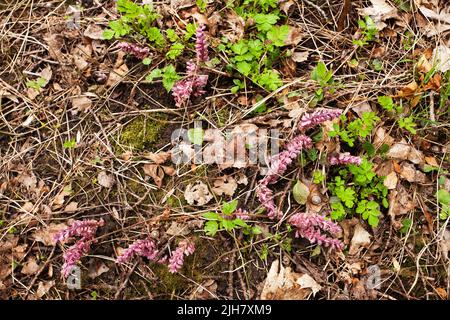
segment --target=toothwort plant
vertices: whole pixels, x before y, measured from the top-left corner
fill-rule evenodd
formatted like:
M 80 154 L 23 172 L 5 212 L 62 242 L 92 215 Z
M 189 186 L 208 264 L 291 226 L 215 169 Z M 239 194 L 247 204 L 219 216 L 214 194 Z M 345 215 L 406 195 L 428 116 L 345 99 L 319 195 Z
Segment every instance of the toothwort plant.
M 168 266 L 169 268 L 169 272 L 174 273 L 178 272 L 182 267 L 184 263 L 184 257 L 190 255 L 195 251 L 195 247 L 194 243 L 187 240 L 182 240 L 178 245 L 178 246 L 169 259 Z
M 312 148 L 312 140 L 304 134 L 299 134 L 286 145 L 285 150 L 270 159 L 270 167 L 267 174 L 259 183 L 256 190 L 258 198 L 261 203 L 267 210 L 268 217 L 272 219 L 281 216 L 282 212 L 276 208 L 273 196 L 273 192 L 268 186 L 277 182 L 278 178 L 285 173 L 288 167 L 298 156 L 302 151 Z M 330 220 L 325 220 L 324 216 L 317 214 L 303 214 L 293 216 L 289 222 L 297 227 L 296 236 L 300 236 L 307 239 L 311 242 L 325 245 L 340 250 L 343 246 L 340 241 L 321 232 L 327 232 L 334 236 L 339 233 L 340 227 Z M 336 109 L 329 110 L 321 110 L 308 114 L 303 115 L 299 122 L 298 128 L 300 132 L 304 132 L 309 129 L 340 116 L 343 111 Z M 358 163 L 361 159 L 357 157 L 352 157 L 346 154 L 331 159 L 333 164 L 344 163 Z
M 134 56 L 139 59 L 143 60 L 145 58 L 149 56 L 150 52 L 149 48 L 126 42 L 121 42 L 116 46 L 126 53 L 130 54 Z
M 208 76 L 202 69 L 202 64 L 209 60 L 208 51 L 208 46 L 205 35 L 205 26 L 203 24 L 197 28 L 196 35 L 196 61 L 189 60 L 186 65 L 186 69 L 187 77 L 175 83 L 172 89 L 172 93 L 177 107 L 181 107 L 189 100 L 191 96 L 199 96 L 205 93 L 204 87 L 206 86 L 208 80 Z
M 64 277 L 68 277 L 73 267 L 79 262 L 81 258 L 89 253 L 91 244 L 96 242 L 95 238 L 95 234 L 98 228 L 104 225 L 103 219 L 98 220 L 93 220 L 75 221 L 67 228 L 55 235 L 55 240 L 61 242 L 75 236 L 80 238 L 77 242 L 66 251 L 63 256 L 64 260 L 64 263 L 62 267 L 62 273 Z

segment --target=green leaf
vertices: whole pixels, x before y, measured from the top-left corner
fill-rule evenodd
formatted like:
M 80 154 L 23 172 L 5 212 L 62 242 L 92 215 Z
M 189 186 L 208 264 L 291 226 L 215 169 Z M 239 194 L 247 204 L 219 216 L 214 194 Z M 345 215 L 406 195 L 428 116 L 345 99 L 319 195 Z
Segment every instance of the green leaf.
M 110 40 L 114 37 L 115 33 L 114 31 L 110 29 L 105 29 L 107 30 L 104 30 L 102 35 L 105 40 Z
M 142 61 L 143 64 L 146 65 L 150 65 L 152 61 L 152 59 L 147 57 L 148 58 L 144 58 Z
M 251 232 L 255 235 L 261 234 L 262 232 L 262 231 L 258 226 L 254 226 L 253 228 L 252 226 Z
M 297 181 L 293 188 L 293 196 L 297 203 L 302 204 L 302 205 L 306 204 L 307 200 L 308 197 L 310 192 L 308 187 L 303 183 L 301 181 Z
M 173 60 L 177 58 L 183 51 L 185 47 L 183 44 L 179 43 L 176 43 L 172 45 L 169 50 L 166 54 L 166 57 Z
M 443 204 L 450 205 L 450 193 L 444 189 L 439 189 L 437 193 L 437 196 L 439 203 Z
M 393 111 L 395 106 L 392 98 L 388 96 L 380 96 L 376 99 L 378 99 L 378 103 L 380 104 L 382 108 L 390 112 Z
M 166 35 L 170 42 L 174 42 L 178 41 L 179 38 L 175 31 L 176 30 L 171 29 L 167 29 L 166 31 Z
M 204 230 L 207 236 L 213 236 L 217 233 L 218 229 L 218 223 L 215 221 L 209 221 L 205 223 Z
M 64 148 L 69 149 L 75 148 L 76 144 L 76 140 L 77 139 L 73 138 L 69 140 L 66 140 L 63 145 Z
M 248 76 L 250 74 L 251 70 L 251 64 L 245 61 L 241 61 L 236 64 L 236 68 L 239 72 L 245 76 Z
M 241 219 L 234 219 L 233 222 L 236 226 L 244 227 L 248 227 L 248 224 L 246 222 Z
M 282 26 L 273 26 L 267 33 L 267 39 L 275 46 L 276 46 L 280 47 L 285 45 L 285 41 L 289 32 L 289 28 L 286 24 Z
M 168 93 L 172 88 L 176 81 L 177 81 L 181 78 L 180 77 L 176 72 L 175 67 L 171 64 L 164 68 L 163 75 L 163 85 L 165 89 L 166 89 Z
M 190 39 L 196 32 L 197 27 L 196 25 L 192 23 L 188 23 L 186 26 L 186 32 L 184 36 L 184 38 L 186 41 Z
M 221 221 L 221 224 L 226 231 L 231 231 L 235 226 L 234 222 L 231 220 L 227 220 L 225 219 Z
M 213 220 L 221 220 L 221 218 L 219 214 L 215 212 L 209 212 L 202 215 L 202 217 L 206 218 L 204 219 Z
M 149 75 L 147 75 L 145 79 L 146 79 L 146 81 L 152 82 L 154 79 L 155 78 L 161 77 L 162 75 L 162 70 L 158 68 L 157 68 L 153 70 L 152 71 Z
M 187 134 L 190 142 L 200 146 L 201 145 L 203 144 L 204 134 L 204 130 L 201 128 L 192 128 L 188 130 Z
M 252 16 L 257 26 L 258 31 L 267 31 L 271 29 L 272 25 L 276 24 L 279 18 L 279 16 L 274 14 L 256 14 Z
M 276 71 L 267 69 L 262 73 L 254 78 L 254 81 L 261 86 L 270 91 L 273 91 L 279 88 L 282 84 L 282 80 L 281 80 L 279 75 Z
M 238 201 L 236 200 L 235 200 L 228 202 L 224 202 L 222 206 L 222 213 L 226 215 L 230 215 L 236 210 L 238 203 Z

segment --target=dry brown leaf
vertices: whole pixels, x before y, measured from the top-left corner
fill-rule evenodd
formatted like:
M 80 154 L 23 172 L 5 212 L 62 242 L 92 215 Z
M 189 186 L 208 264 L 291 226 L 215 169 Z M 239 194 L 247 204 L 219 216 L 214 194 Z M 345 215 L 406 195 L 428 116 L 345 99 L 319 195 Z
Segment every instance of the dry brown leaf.
M 443 234 L 441 240 L 440 238 L 439 242 L 443 256 L 447 259 L 449 258 L 448 253 L 450 250 L 450 230 L 446 229 Z
M 54 238 L 56 234 L 63 230 L 67 228 L 67 224 L 63 223 L 55 224 L 56 223 L 51 223 L 46 227 L 42 227 L 42 228 L 37 230 L 32 234 L 32 238 L 36 241 L 43 243 L 46 246 L 55 246 L 56 242 Z
M 34 257 L 29 257 L 25 263 L 23 265 L 21 272 L 23 274 L 29 275 L 33 275 L 37 273 L 38 272 L 40 267 L 39 266 L 36 262 L 36 258 Z
M 123 64 L 116 68 L 111 72 L 110 73 L 107 81 L 106 84 L 107 87 L 112 87 L 116 85 L 121 82 L 128 72 L 129 70 L 126 64 L 124 62 Z
M 445 8 L 445 7 L 440 8 L 437 6 L 435 6 L 434 10 L 430 9 L 423 5 L 419 5 L 418 8 L 421 13 L 428 19 L 425 21 L 425 25 L 423 26 L 424 32 L 428 37 L 431 37 L 443 33 L 448 30 L 450 30 L 450 7 Z
M 370 16 L 373 20 L 376 25 L 377 29 L 380 30 L 384 29 L 388 25 L 384 22 L 388 19 L 393 18 L 398 18 L 398 13 L 396 8 L 391 6 L 384 0 L 370 0 L 373 6 L 365 8 L 359 10 L 360 14 L 364 16 Z
M 215 194 L 220 196 L 223 194 L 230 196 L 234 196 L 233 195 L 236 190 L 238 185 L 236 181 L 233 177 L 226 175 L 225 175 L 214 180 L 212 190 Z
M 72 98 L 72 105 L 76 111 L 86 112 L 90 109 L 92 105 L 92 101 L 89 97 L 85 96 L 80 96 Z
M 51 280 L 53 281 L 48 281 L 42 282 L 44 281 L 39 281 L 38 286 L 38 290 L 37 288 L 36 294 L 38 298 L 41 298 L 50 291 L 51 288 L 55 285 L 55 281 Z
M 450 43 L 449 41 L 449 45 L 439 44 L 433 51 L 433 62 L 436 69 L 437 70 L 443 73 L 449 70 L 450 70 Z
M 292 60 L 295 62 L 300 63 L 306 61 L 308 61 L 307 60 L 309 56 L 309 52 L 305 51 L 301 52 L 293 52 L 291 56 Z
M 235 43 L 242 39 L 244 35 L 245 22 L 243 18 L 241 16 L 237 15 L 235 11 L 233 10 L 229 10 L 225 16 L 225 20 L 230 28 L 224 28 L 224 32 L 223 30 L 222 33 L 231 43 Z
M 166 231 L 166 234 L 173 236 L 185 236 L 189 234 L 190 233 L 190 229 L 186 223 L 179 223 L 175 221 L 173 221 L 170 226 Z
M 71 193 L 71 186 L 69 185 L 70 186 L 65 186 L 61 192 L 54 198 L 51 204 L 52 209 L 58 209 L 62 207 L 64 203 L 65 200 L 64 199 L 65 197 L 70 195 Z
M 16 178 L 18 182 L 28 189 L 35 190 L 36 188 L 37 183 L 37 179 L 33 172 L 28 172 L 30 173 L 24 172 L 23 172 Z
M 157 164 L 162 164 L 169 160 L 171 157 L 172 153 L 170 151 L 168 152 L 161 152 L 155 153 L 149 152 L 144 154 L 144 156 L 145 158 L 150 160 Z
M 415 169 L 414 165 L 410 163 L 404 162 L 403 162 L 401 166 L 400 177 L 406 180 L 411 183 L 413 182 L 418 183 L 425 183 L 426 181 L 426 177 L 424 173 Z
M 397 185 L 398 181 L 398 179 L 397 175 L 393 170 L 392 172 L 388 174 L 385 178 L 383 182 L 384 186 L 385 186 L 389 189 L 395 189 Z
M 194 184 L 189 184 L 186 188 L 184 194 L 184 196 L 188 204 L 202 206 L 208 203 L 213 197 L 208 188 L 207 185 L 200 181 L 199 181 Z
M 285 45 L 296 45 L 302 40 L 303 36 L 302 31 L 301 29 L 297 27 L 289 26 L 289 31 L 287 36 L 285 40 L 284 41 Z
M 391 147 L 387 153 L 386 156 L 389 158 L 404 160 L 408 159 L 409 153 L 410 155 L 411 148 L 407 143 L 403 141 L 404 142 L 396 143 L 391 146 Z
M 370 105 L 367 101 L 363 101 L 351 107 L 354 112 L 360 117 L 362 117 L 363 114 L 367 112 L 373 112 L 373 111 Z
M 365 230 L 363 226 L 359 223 L 355 226 L 355 227 L 353 236 L 350 245 L 349 254 L 354 255 L 358 253 L 361 247 L 366 248 L 368 248 L 371 242 L 370 237 L 371 239 L 371 237 L 370 233 Z
M 106 188 L 110 188 L 113 187 L 116 181 L 114 175 L 110 174 L 109 175 L 106 171 L 102 171 L 98 174 L 97 178 L 98 184 Z
M 283 267 L 278 260 L 273 261 L 273 262 L 265 280 L 264 285 L 260 298 L 262 300 L 306 300 L 311 293 L 319 291 L 321 288 L 309 275 L 292 272 L 290 267 Z
M 398 189 L 391 190 L 389 194 L 389 215 L 393 221 L 397 215 L 403 215 L 408 213 L 416 207 L 415 203 L 412 198 L 412 196 L 400 183 L 397 188 Z
M 155 164 L 145 164 L 143 167 L 144 173 L 152 178 L 158 188 L 160 188 L 162 185 L 163 180 L 164 176 L 164 172 L 163 168 L 159 165 Z
M 77 212 L 78 206 L 78 202 L 75 202 L 74 201 L 70 202 L 64 209 L 64 212 L 71 213 L 75 212 L 76 210 Z
M 99 26 L 95 24 L 90 24 L 85 30 L 83 34 L 86 37 L 95 40 L 104 40 L 103 35 L 103 29 Z

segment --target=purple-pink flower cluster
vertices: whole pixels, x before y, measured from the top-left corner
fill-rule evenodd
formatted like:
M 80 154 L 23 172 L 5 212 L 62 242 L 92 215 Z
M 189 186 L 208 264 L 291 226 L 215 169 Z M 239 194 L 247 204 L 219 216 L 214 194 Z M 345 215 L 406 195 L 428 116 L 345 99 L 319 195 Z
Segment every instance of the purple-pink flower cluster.
M 151 261 L 163 264 L 167 264 L 170 272 L 173 273 L 178 272 L 184 264 L 184 257 L 190 255 L 195 251 L 195 247 L 194 243 L 188 240 L 184 240 L 180 241 L 177 247 L 172 253 L 170 257 L 167 262 L 167 256 L 158 259 L 159 251 L 153 239 L 148 238 L 143 240 L 137 240 L 130 245 L 116 260 L 116 263 L 126 263 L 130 261 L 135 256 L 141 256 L 145 257 Z
M 152 261 L 156 259 L 159 251 L 157 250 L 155 242 L 151 239 L 141 239 L 143 240 L 138 240 L 131 244 L 116 260 L 117 263 L 125 263 L 131 260 L 132 256 L 143 256 Z
M 270 166 L 267 175 L 260 181 L 256 191 L 260 202 L 266 208 L 268 216 L 272 219 L 277 216 L 282 215 L 276 207 L 273 198 L 273 192 L 267 185 L 275 183 L 282 174 L 286 171 L 288 167 L 299 154 L 303 149 L 309 149 L 312 145 L 312 139 L 304 135 L 298 135 L 288 143 L 284 151 L 273 157 L 270 161 Z
M 332 236 L 337 236 L 341 232 L 341 228 L 337 224 L 330 220 L 326 219 L 323 215 L 318 214 L 296 213 L 289 219 L 289 223 L 296 227 L 296 237 L 303 237 L 307 239 L 312 243 L 314 243 L 335 249 L 341 250 L 344 246 L 342 242 L 338 239 L 333 238 Z M 329 233 L 331 236 L 327 235 L 325 232 Z
M 149 48 L 126 42 L 121 42 L 116 46 L 126 53 L 130 54 L 141 60 L 149 56 L 150 52 Z
M 184 257 L 190 255 L 195 251 L 195 247 L 194 243 L 186 240 L 182 240 L 178 245 L 178 246 L 169 259 L 168 265 L 169 271 L 169 272 L 174 273 L 178 272 L 180 270 L 184 263 Z
M 198 27 L 196 34 L 196 61 L 189 60 L 186 65 L 186 78 L 183 79 L 175 83 L 172 89 L 172 93 L 177 107 L 181 107 L 185 102 L 189 100 L 191 96 L 199 96 L 205 93 L 204 87 L 206 86 L 208 79 L 208 75 L 204 73 L 200 65 L 208 60 L 208 46 L 204 31 L 206 26 L 202 25 Z
M 318 125 L 326 121 L 328 121 L 336 118 L 340 116 L 342 112 L 342 110 L 338 109 L 325 109 L 323 110 L 319 110 L 312 113 L 308 113 L 302 116 L 301 121 L 300 119 L 298 127 L 300 131 L 303 131 Z
M 361 158 L 357 156 L 353 156 L 348 153 L 341 153 L 341 154 L 329 156 L 329 162 L 331 165 L 350 164 L 360 165 L 362 161 L 362 159 Z
M 79 237 L 81 238 L 63 254 L 64 262 L 62 269 L 62 273 L 64 277 L 68 277 L 72 269 L 80 260 L 84 256 L 90 251 L 91 244 L 96 242 L 95 238 L 95 234 L 98 228 L 104 225 L 103 219 L 98 220 L 93 220 L 75 221 L 67 228 L 55 235 L 55 240 L 61 242 L 72 237 Z

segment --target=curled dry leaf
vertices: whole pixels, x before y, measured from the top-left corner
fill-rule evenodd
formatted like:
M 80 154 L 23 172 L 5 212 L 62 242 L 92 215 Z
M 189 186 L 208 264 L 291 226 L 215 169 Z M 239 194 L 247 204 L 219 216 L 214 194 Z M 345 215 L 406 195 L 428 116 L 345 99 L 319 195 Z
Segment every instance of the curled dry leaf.
M 440 244 L 443 256 L 447 259 L 450 257 L 448 257 L 448 253 L 450 250 L 450 231 L 446 229 L 443 234 L 442 237 L 439 242 Z
M 214 180 L 212 190 L 215 194 L 220 196 L 224 194 L 228 196 L 232 196 L 236 190 L 238 185 L 236 181 L 233 177 L 226 175 L 225 175 Z
M 384 22 L 388 19 L 398 17 L 398 13 L 396 8 L 390 5 L 384 0 L 370 0 L 372 6 L 365 8 L 359 10 L 362 16 L 370 16 L 373 20 L 378 30 L 384 29 L 388 25 Z
M 353 236 L 350 245 L 349 254 L 354 255 L 358 253 L 361 247 L 366 248 L 370 245 L 371 241 L 370 240 L 371 234 L 364 229 L 364 228 L 359 222 L 355 227 Z
M 403 215 L 408 213 L 416 207 L 415 200 L 414 202 L 411 193 L 406 190 L 400 183 L 397 188 L 398 189 L 391 190 L 389 194 L 389 205 L 390 205 L 388 214 L 393 221 L 397 215 Z
M 172 153 L 170 151 L 168 152 L 161 152 L 155 153 L 149 152 L 144 154 L 144 157 L 152 161 L 156 164 L 162 164 L 169 160 L 171 157 Z
M 199 181 L 194 184 L 189 184 L 186 188 L 185 193 L 184 191 L 184 196 L 188 204 L 202 206 L 208 203 L 213 197 L 208 188 L 207 185 L 200 181 Z
M 307 60 L 309 56 L 309 52 L 305 51 L 301 52 L 293 52 L 291 56 L 292 60 L 295 62 L 300 63 L 306 61 L 308 61 Z
M 70 202 L 64 209 L 64 212 L 68 213 L 72 213 L 76 211 L 77 211 L 78 207 L 78 202 L 75 202 L 74 201 Z
M 397 174 L 393 171 L 386 176 L 383 182 L 384 186 L 385 186 L 389 189 L 395 189 L 397 185 L 398 181 L 398 179 Z
M 443 6 L 441 7 L 437 6 L 433 10 L 423 5 L 419 5 L 418 8 L 421 13 L 427 18 L 427 23 L 424 27 L 424 33 L 429 37 L 431 37 L 442 33 L 450 29 L 450 8 Z
M 301 29 L 297 27 L 289 26 L 289 31 L 287 36 L 285 40 L 284 41 L 285 45 L 296 45 L 302 40 L 303 36 L 302 31 Z
M 92 101 L 89 97 L 85 96 L 78 96 L 80 97 L 76 97 L 72 98 L 72 105 L 76 111 L 86 112 L 90 109 L 92 105 Z
M 437 70 L 443 73 L 449 70 L 450 70 L 450 41 L 448 45 L 439 44 L 433 51 L 433 59 L 436 70 Z
M 70 195 L 71 193 L 71 186 L 69 185 L 67 186 L 65 186 L 61 192 L 54 198 L 51 204 L 51 206 L 53 210 L 61 208 L 63 205 L 65 200 L 64 199 L 65 197 Z
M 128 72 L 129 70 L 126 64 L 124 63 L 123 63 L 112 71 L 110 73 L 107 81 L 106 84 L 107 87 L 112 87 L 116 85 L 121 82 Z
M 425 183 L 426 181 L 426 175 L 422 172 L 418 170 L 416 170 L 413 164 L 405 162 L 403 162 L 401 166 L 401 168 L 400 177 L 408 181 L 409 182 L 421 183 Z
M 312 277 L 306 274 L 302 274 L 293 272 L 290 267 L 283 267 L 276 259 L 272 264 L 266 278 L 262 292 L 260 296 L 261 300 L 306 300 L 310 294 L 318 292 L 321 288 Z
M 51 280 L 53 281 L 41 281 L 38 283 L 38 287 L 36 292 L 36 296 L 39 298 L 41 298 L 49 292 L 51 288 L 55 285 L 55 281 Z
M 143 168 L 145 174 L 151 177 L 155 183 L 159 189 L 162 185 L 163 180 L 164 176 L 164 171 L 162 167 L 156 164 L 145 164 Z
M 110 174 L 109 175 L 106 171 L 102 171 L 98 174 L 97 178 L 99 185 L 100 185 L 106 188 L 110 188 L 113 187 L 116 181 L 114 175 Z
M 27 275 L 32 275 L 36 274 L 39 270 L 40 267 L 39 266 L 36 262 L 36 258 L 34 257 L 29 257 L 25 263 L 24 263 L 22 268 L 21 273 Z
M 166 234 L 173 236 L 185 236 L 189 234 L 190 233 L 190 229 L 188 225 L 184 223 L 179 223 L 175 221 L 173 221 L 170 226 L 166 231 Z
M 56 223 L 51 223 L 47 226 L 41 228 L 37 230 L 32 234 L 32 238 L 36 241 L 43 243 L 46 246 L 55 246 L 56 242 L 54 238 L 57 233 L 66 228 L 67 228 L 67 224 L 63 223 L 55 224 Z
M 86 37 L 95 40 L 104 40 L 103 35 L 103 29 L 99 26 L 95 24 L 90 24 L 85 30 L 83 34 Z

